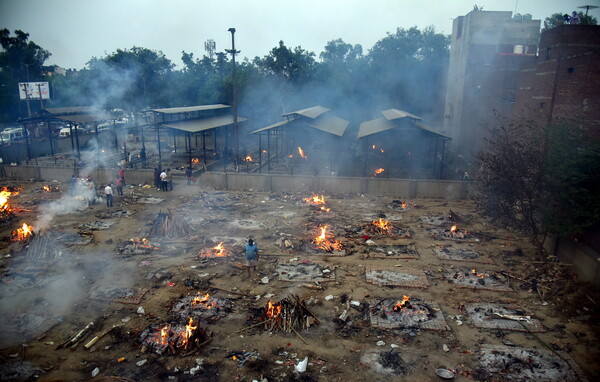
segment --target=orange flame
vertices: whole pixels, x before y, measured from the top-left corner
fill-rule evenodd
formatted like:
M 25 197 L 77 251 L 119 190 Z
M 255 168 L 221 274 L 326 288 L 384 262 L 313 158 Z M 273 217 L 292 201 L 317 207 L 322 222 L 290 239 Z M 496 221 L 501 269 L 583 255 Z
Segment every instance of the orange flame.
M 456 232 L 458 228 L 457 225 L 453 225 L 450 230 L 451 234 L 452 233 Z
M 245 162 L 252 162 L 253 160 L 251 156 L 249 155 L 247 155 L 244 159 Z
M 392 227 L 388 221 L 382 218 L 378 218 L 378 220 L 372 222 L 382 234 L 390 233 Z
M 207 293 L 203 295 L 195 297 L 190 304 L 194 307 L 198 307 L 207 309 L 211 309 L 217 307 L 218 307 L 217 303 L 214 301 L 209 302 L 211 296 Z
M 269 300 L 267 303 L 266 311 L 266 315 L 268 319 L 277 318 L 280 314 L 281 316 L 282 308 L 281 304 L 276 304 Z
M 194 164 L 199 164 L 200 160 L 199 162 L 199 158 L 192 158 L 191 163 Z
M 190 317 L 187 325 L 186 326 L 184 336 L 182 342 L 182 346 L 186 347 L 190 338 L 195 330 L 196 330 L 198 326 L 193 326 L 194 322 L 192 317 Z
M 33 232 L 33 227 L 25 223 L 24 222 L 22 227 L 15 230 L 11 232 L 12 238 L 12 240 L 17 241 L 23 241 L 32 236 Z
M 313 194 L 312 197 L 304 198 L 303 200 L 309 204 L 318 205 L 327 203 L 326 202 L 324 196 L 325 195 L 320 194 L 322 195 Z
M 330 225 L 325 225 L 320 227 L 320 235 L 315 238 L 313 242 L 317 247 L 326 251 L 341 250 L 343 247 L 341 242 L 337 241 L 330 241 L 328 236 L 327 229 Z
M 298 147 L 298 152 L 300 156 L 301 157 L 305 159 L 309 158 L 305 155 L 305 154 L 303 150 L 299 145 Z
M 50 192 L 52 191 L 50 187 L 48 185 L 44 185 L 42 188 L 43 191 L 46 192 Z
M 373 174 L 373 176 L 376 176 L 384 172 L 386 170 L 383 168 L 379 168 L 375 170 Z
M 320 210 L 326 212 L 330 212 L 331 210 L 332 209 L 322 206 L 321 205 Z
M 202 251 L 199 255 L 201 257 L 225 257 L 230 255 L 226 252 L 225 246 L 224 248 L 223 243 L 224 242 L 220 242 L 220 243 L 213 247 L 209 250 Z
M 165 345 L 168 343 L 168 339 L 170 326 L 168 325 L 167 325 L 163 327 L 160 332 L 160 341 L 161 345 Z
M 395 305 L 394 304 L 393 311 L 399 311 L 406 307 L 409 304 L 410 296 L 404 295 L 402 301 L 398 301 Z
M 482 279 L 486 278 L 485 277 L 485 274 L 483 274 L 477 273 L 476 269 L 472 269 L 471 272 L 474 275 Z

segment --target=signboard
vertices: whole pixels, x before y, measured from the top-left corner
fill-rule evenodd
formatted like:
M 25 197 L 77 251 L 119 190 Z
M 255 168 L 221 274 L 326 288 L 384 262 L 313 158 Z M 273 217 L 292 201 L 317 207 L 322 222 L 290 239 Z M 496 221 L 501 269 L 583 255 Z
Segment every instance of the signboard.
M 48 82 L 20 82 L 19 85 L 19 91 L 20 99 L 23 100 L 30 99 L 28 100 L 50 99 L 49 84 Z

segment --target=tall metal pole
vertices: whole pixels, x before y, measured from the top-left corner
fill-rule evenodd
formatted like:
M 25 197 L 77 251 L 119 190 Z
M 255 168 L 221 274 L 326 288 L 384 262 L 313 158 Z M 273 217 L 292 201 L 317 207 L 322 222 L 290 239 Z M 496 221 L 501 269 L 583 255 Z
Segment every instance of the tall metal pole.
M 239 144 L 238 121 L 237 98 L 237 92 L 236 69 L 236 62 L 235 55 L 241 51 L 235 51 L 235 41 L 234 37 L 236 30 L 235 28 L 229 28 L 228 31 L 231 32 L 232 42 L 232 48 L 226 51 L 232 55 L 232 110 L 233 114 L 234 136 L 234 148 L 235 146 L 234 154 L 235 156 L 234 161 L 234 165 L 237 169 L 239 157 Z

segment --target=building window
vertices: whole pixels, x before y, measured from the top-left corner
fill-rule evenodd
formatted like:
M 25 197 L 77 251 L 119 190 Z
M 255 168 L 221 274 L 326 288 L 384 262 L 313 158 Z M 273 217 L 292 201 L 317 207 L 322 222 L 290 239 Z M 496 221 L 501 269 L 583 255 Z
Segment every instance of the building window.
M 568 69 L 567 67 L 567 72 L 570 74 L 574 72 L 574 67 L 569 67 Z
M 549 60 L 551 56 L 551 47 L 547 47 L 546 50 L 546 60 Z

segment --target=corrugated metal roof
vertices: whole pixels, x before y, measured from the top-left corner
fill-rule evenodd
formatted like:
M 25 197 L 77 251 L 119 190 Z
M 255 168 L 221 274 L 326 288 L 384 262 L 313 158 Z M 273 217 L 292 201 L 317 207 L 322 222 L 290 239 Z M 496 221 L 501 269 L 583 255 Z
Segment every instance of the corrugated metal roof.
M 416 125 L 423 130 L 449 140 L 452 139 L 452 138 L 446 135 L 436 131 L 431 127 L 427 125 L 420 121 L 416 121 L 415 124 Z
M 330 110 L 330 109 L 320 106 L 317 106 L 292 112 L 288 113 L 282 115 L 285 116 L 296 114 L 313 119 L 316 118 L 326 112 Z
M 212 105 L 205 105 L 185 107 L 166 108 L 158 109 L 151 109 L 150 111 L 167 114 L 171 114 L 191 112 L 198 111 L 214 110 L 228 108 L 232 106 L 221 104 L 216 104 Z
M 342 136 L 349 124 L 349 121 L 337 117 L 335 116 L 325 115 L 311 123 L 307 123 L 307 125 L 322 131 L 338 136 Z
M 373 120 L 367 121 L 360 124 L 359 130 L 357 138 L 360 138 L 392 129 L 396 126 L 384 118 L 378 118 Z
M 254 134 L 269 130 L 275 128 L 285 125 L 291 122 L 293 122 L 285 120 L 287 121 L 282 121 L 265 127 L 258 129 L 250 133 L 253 134 Z
M 175 129 L 188 132 L 194 133 L 219 127 L 224 126 L 230 125 L 234 123 L 232 115 L 224 115 L 220 116 L 200 119 L 189 120 L 178 122 L 174 122 L 163 124 L 161 126 Z M 244 118 L 238 117 L 238 122 L 242 122 L 247 120 Z
M 419 117 L 404 111 L 396 109 L 389 109 L 381 112 L 387 120 L 392 120 L 409 117 L 410 118 L 418 120 L 422 119 Z
M 384 118 L 380 118 L 372 120 L 361 123 L 358 134 L 357 138 L 361 138 L 378 133 L 388 130 L 400 127 L 396 124 Z M 415 127 L 426 132 L 426 133 L 433 134 L 439 137 L 446 139 L 452 139 L 445 135 L 435 131 L 430 127 L 426 125 L 420 121 L 415 121 L 411 126 Z M 405 129 L 407 127 L 402 127 Z
M 42 109 L 54 116 L 66 115 L 71 114 L 98 114 L 102 112 L 96 107 L 90 106 L 83 106 L 81 107 L 72 107 L 50 108 Z
M 80 114 L 60 115 L 55 117 L 58 119 L 75 123 L 99 122 L 114 119 L 109 114 L 101 112 L 94 114 Z

